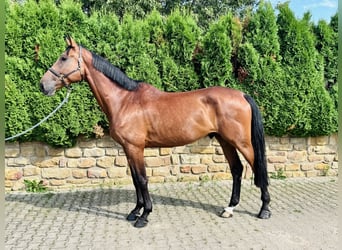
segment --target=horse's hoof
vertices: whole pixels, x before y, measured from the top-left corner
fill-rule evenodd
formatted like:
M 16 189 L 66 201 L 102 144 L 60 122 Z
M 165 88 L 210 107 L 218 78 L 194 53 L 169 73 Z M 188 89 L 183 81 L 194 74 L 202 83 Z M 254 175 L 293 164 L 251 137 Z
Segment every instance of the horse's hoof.
M 136 222 L 135 221 L 134 227 L 138 228 L 142 228 L 144 227 L 148 224 L 148 220 L 146 219 L 142 219 L 144 218 L 139 217 Z
M 237 203 L 237 205 L 229 207 L 224 208 L 221 212 L 220 215 L 220 217 L 224 218 L 228 218 L 233 217 L 233 213 L 234 209 L 239 205 Z
M 126 219 L 129 221 L 136 221 L 137 219 L 138 217 L 139 219 L 139 214 L 134 213 L 130 213 L 127 217 Z
M 261 210 L 259 214 L 258 213 L 258 218 L 263 219 L 269 219 L 271 216 L 271 211 L 269 210 Z
M 225 210 L 224 210 L 220 213 L 220 217 L 224 218 L 228 218 L 233 217 L 233 213 Z

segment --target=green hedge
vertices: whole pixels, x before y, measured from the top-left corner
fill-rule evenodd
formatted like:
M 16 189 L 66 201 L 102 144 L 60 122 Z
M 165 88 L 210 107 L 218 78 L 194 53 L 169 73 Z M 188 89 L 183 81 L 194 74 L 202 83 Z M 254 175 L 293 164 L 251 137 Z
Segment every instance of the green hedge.
M 29 0 L 19 3 L 6 0 L 5 58 L 6 62 L 5 80 L 6 137 L 16 134 L 35 124 L 53 110 L 63 99 L 66 93 L 64 89 L 52 97 L 45 97 L 39 90 L 39 81 L 43 74 L 55 61 L 65 48 L 64 35 L 69 33 L 79 43 L 91 50 L 105 57 L 115 65 L 123 69 L 130 77 L 148 82 L 165 91 L 186 91 L 216 85 L 227 86 L 243 90 L 255 98 L 263 113 L 266 133 L 270 135 L 281 135 L 312 136 L 330 134 L 337 131 L 337 84 L 330 84 L 326 91 L 326 83 L 335 83 L 337 76 L 337 30 L 335 26 L 337 14 L 331 24 L 321 21 L 316 25 L 311 23 L 308 14 L 301 19 L 296 19 L 287 4 L 280 5 L 278 17 L 270 4 L 261 2 L 257 10 L 242 18 L 238 18 L 229 13 L 210 23 L 206 29 L 200 27 L 194 18 L 180 9 L 175 10 L 167 16 L 163 16 L 155 10 L 150 12 L 142 19 L 137 20 L 127 13 L 120 19 L 109 11 L 93 11 L 88 15 L 82 11 L 82 4 L 74 0 L 64 0 L 57 4 L 52 0 L 37 1 Z M 22 141 L 38 140 L 57 146 L 72 146 L 79 135 L 93 136 L 94 125 L 100 125 L 107 129 L 108 124 L 86 83 L 76 84 L 67 104 L 46 122 L 34 130 L 18 139 Z

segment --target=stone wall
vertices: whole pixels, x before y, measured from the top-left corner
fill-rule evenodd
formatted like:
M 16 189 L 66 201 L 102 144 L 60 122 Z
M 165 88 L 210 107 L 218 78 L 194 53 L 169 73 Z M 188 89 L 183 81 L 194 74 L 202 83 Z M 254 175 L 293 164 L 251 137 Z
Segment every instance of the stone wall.
M 6 190 L 18 190 L 24 188 L 24 180 L 37 180 L 54 189 L 98 185 L 126 184 L 131 182 L 130 173 L 125 155 L 121 147 L 108 136 L 108 134 L 99 139 L 92 139 L 80 138 L 76 146 L 72 148 L 54 148 L 45 144 L 36 142 L 22 143 L 5 143 L 5 182 Z M 145 163 L 150 182 L 197 181 L 231 179 L 231 174 L 221 148 L 215 139 L 204 138 L 190 145 L 171 148 L 149 148 L 145 150 Z M 278 176 L 282 174 L 288 177 L 307 177 L 327 175 L 337 175 L 338 170 L 337 141 L 337 133 L 331 136 L 306 138 L 276 137 L 266 137 L 268 168 L 269 176 Z M 251 170 L 245 160 L 241 157 L 244 167 L 243 178 L 251 178 Z

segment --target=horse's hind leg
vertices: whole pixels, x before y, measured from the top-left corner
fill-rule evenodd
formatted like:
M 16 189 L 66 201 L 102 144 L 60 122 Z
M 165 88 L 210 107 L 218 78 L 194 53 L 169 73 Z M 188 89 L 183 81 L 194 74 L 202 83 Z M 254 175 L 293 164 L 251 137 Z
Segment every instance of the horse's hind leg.
M 270 197 L 268 190 L 267 184 L 263 184 L 261 183 L 256 186 L 260 187 L 261 193 L 262 206 L 260 211 L 257 217 L 262 219 L 266 219 L 270 218 L 271 214 L 271 213 L 269 209 Z M 258 165 L 257 166 L 255 158 L 256 159 L 253 147 L 254 146 L 246 144 L 244 147 L 242 146 L 238 149 L 242 154 L 250 165 L 255 175 L 255 179 L 258 174 L 259 173 L 255 171 L 261 171 L 255 168 L 267 168 L 264 166 Z M 267 179 L 267 174 L 265 171 L 265 177 L 263 178 Z M 244 144 L 239 144 L 242 145 Z
M 225 141 L 219 136 L 217 136 L 217 138 L 223 150 L 224 154 L 227 159 L 228 160 L 232 175 L 233 179 L 233 185 L 231 197 L 228 207 L 224 208 L 220 215 L 222 217 L 228 218 L 233 216 L 233 212 L 234 208 L 238 205 L 240 200 L 241 182 L 243 167 L 239 157 L 237 151 L 232 145 Z

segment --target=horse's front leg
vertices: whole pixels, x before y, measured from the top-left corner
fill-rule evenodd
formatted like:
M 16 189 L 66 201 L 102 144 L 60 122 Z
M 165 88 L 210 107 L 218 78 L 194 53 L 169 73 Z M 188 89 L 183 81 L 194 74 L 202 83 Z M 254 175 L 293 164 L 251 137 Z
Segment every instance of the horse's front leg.
M 146 174 L 146 170 L 144 164 L 143 148 L 139 148 L 130 146 L 125 149 L 128 161 L 131 171 L 134 184 L 136 189 L 137 199 L 137 204 L 135 208 L 131 212 L 128 216 L 127 219 L 132 221 L 136 220 L 134 226 L 140 228 L 146 226 L 148 222 L 147 218 L 152 210 L 152 204 L 150 196 L 148 190 L 148 180 Z M 144 208 L 142 215 L 139 218 L 139 212 L 142 207 Z
M 131 211 L 127 217 L 127 220 L 130 221 L 136 221 L 137 219 L 140 215 L 140 211 L 144 204 L 143 197 L 140 189 L 140 185 L 138 184 L 137 175 L 135 170 L 134 167 L 130 166 L 131 173 L 132 177 L 136 192 L 137 203 L 135 208 Z

